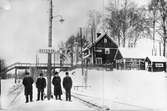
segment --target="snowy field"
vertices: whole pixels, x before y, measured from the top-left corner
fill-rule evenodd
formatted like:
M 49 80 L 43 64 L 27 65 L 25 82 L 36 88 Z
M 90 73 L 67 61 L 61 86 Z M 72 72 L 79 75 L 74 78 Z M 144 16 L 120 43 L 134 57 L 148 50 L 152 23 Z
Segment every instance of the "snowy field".
M 79 87 L 74 89 L 74 86 L 81 86 L 85 85 L 84 82 L 84 76 L 82 76 L 80 68 L 69 73 L 73 80 L 73 87 L 72 91 L 73 95 L 77 96 L 84 100 L 94 103 L 101 106 L 108 107 L 112 110 L 125 110 L 125 111 L 129 110 L 148 111 L 152 110 L 157 111 L 163 111 L 167 110 L 167 82 L 166 73 L 162 72 L 153 72 L 155 73 L 144 71 L 136 71 L 138 70 L 130 71 L 124 71 L 126 70 L 120 71 L 116 70 L 112 71 L 96 70 L 88 70 L 88 76 L 87 85 L 89 86 L 87 89 Z M 73 98 L 71 103 L 65 102 L 65 94 L 62 95 L 63 101 L 57 102 L 59 101 L 52 100 L 50 101 L 46 100 L 42 102 L 36 102 L 36 96 L 37 94 L 35 86 L 33 92 L 34 99 L 33 97 L 34 102 L 25 104 L 24 92 L 23 93 L 24 87 L 20 84 L 15 85 L 13 79 L 8 80 L 2 80 L 2 88 L 1 107 L 10 111 L 28 111 L 32 108 L 35 111 L 39 111 L 37 110 L 43 111 L 47 110 L 48 111 L 52 111 L 57 109 L 66 110 L 73 109 L 80 110 L 78 109 L 90 110 L 92 111 L 92 109 L 79 102 L 79 101 Z M 60 75 L 63 81 L 65 73 L 61 71 Z M 46 88 L 45 91 L 46 94 Z
M 131 71 L 127 71 L 123 70 L 123 71 L 118 70 L 110 71 L 106 71 L 88 70 L 88 78 L 87 83 L 90 87 L 86 88 L 88 89 L 83 88 L 79 88 L 74 90 L 75 94 L 79 94 L 80 96 L 97 104 L 104 105 L 109 107 L 112 109 L 127 110 L 125 109 L 138 110 L 167 110 L 167 78 L 165 78 L 166 74 L 167 73 L 161 72 L 157 72 L 137 71 L 138 70 Z M 80 85 L 84 85 L 83 78 L 81 74 L 81 70 L 79 69 L 78 68 L 72 76 L 74 82 L 74 86 Z

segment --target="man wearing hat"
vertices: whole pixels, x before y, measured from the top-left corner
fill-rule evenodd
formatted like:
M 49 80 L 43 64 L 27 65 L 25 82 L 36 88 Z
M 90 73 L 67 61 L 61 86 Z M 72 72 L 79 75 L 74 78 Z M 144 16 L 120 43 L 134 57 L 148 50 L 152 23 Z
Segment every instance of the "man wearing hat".
M 54 93 L 56 100 L 58 100 L 56 99 L 63 100 L 61 98 L 62 92 L 61 83 L 61 79 L 59 75 L 58 76 L 58 72 L 55 72 L 54 75 L 52 82 L 52 83 L 54 86 Z
M 36 83 L 37 91 L 37 101 L 41 100 L 39 99 L 43 100 L 44 92 L 44 88 L 46 88 L 46 80 L 43 76 L 43 73 L 40 73 L 40 75 L 37 79 Z
M 66 74 L 66 77 L 64 77 L 63 82 L 63 86 L 66 92 L 66 101 L 71 101 L 71 91 L 72 85 L 72 81 L 71 77 L 70 77 L 68 72 L 64 73 Z
M 25 77 L 23 78 L 23 82 L 22 82 L 24 86 L 24 90 L 26 99 L 26 103 L 30 102 L 29 101 L 29 97 L 30 95 L 30 100 L 32 103 L 33 95 L 33 86 L 32 85 L 34 81 L 33 79 L 29 74 L 29 72 L 25 72 Z

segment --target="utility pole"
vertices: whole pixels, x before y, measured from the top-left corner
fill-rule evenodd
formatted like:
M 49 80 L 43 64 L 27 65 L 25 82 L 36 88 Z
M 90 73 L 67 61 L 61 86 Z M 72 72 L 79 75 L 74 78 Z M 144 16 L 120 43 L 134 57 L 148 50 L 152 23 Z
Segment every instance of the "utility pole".
M 51 48 L 52 46 L 52 26 L 53 12 L 52 14 L 53 10 L 53 7 L 52 0 L 50 0 L 49 3 L 49 26 L 48 41 L 48 47 Z M 47 71 L 48 77 L 47 75 L 48 79 L 47 77 L 48 81 L 47 92 L 47 97 L 49 101 L 51 97 L 51 69 L 52 71 L 51 62 L 52 54 L 50 53 L 48 53 L 48 64 Z
M 84 75 L 83 67 L 83 63 L 82 50 L 83 45 L 82 38 L 82 28 L 80 26 L 80 36 L 81 42 L 80 40 L 81 44 L 81 65 L 82 71 L 82 75 Z
M 92 41 L 91 39 L 92 45 L 92 65 L 94 65 L 94 34 L 92 26 L 91 27 L 91 35 Z

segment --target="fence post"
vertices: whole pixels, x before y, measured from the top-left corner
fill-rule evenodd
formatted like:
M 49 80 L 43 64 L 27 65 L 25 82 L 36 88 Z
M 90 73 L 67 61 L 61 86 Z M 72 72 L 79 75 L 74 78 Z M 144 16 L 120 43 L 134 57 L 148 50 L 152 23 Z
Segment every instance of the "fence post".
M 16 84 L 17 76 L 17 68 L 15 68 L 15 82 Z

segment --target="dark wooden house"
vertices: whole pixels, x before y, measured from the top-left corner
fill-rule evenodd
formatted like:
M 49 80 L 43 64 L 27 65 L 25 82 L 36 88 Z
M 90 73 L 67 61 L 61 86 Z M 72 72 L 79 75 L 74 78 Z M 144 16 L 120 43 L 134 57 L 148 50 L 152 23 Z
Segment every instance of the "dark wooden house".
M 167 60 L 165 57 L 161 56 L 150 56 L 145 58 L 147 59 L 145 60 L 146 64 L 146 69 L 149 71 L 155 72 L 164 71 L 166 72 L 166 68 Z
M 122 58 L 122 57 L 119 51 L 118 46 L 107 34 L 102 34 L 100 35 L 99 35 L 97 39 L 96 38 L 95 42 L 87 46 L 83 51 L 84 56 L 83 59 L 84 57 L 84 62 L 85 64 L 102 65 L 113 65 L 114 68 L 116 60 Z

